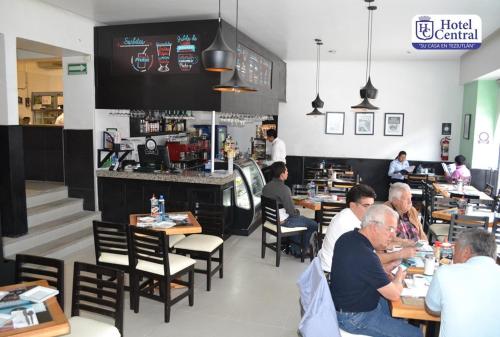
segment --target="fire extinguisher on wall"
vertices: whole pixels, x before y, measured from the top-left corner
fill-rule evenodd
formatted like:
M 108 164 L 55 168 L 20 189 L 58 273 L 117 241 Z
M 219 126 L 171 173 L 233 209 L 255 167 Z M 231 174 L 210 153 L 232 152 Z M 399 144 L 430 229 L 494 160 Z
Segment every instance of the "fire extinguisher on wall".
M 440 140 L 441 154 L 441 160 L 446 161 L 448 161 L 449 153 L 449 145 L 451 138 L 447 137 L 445 137 Z

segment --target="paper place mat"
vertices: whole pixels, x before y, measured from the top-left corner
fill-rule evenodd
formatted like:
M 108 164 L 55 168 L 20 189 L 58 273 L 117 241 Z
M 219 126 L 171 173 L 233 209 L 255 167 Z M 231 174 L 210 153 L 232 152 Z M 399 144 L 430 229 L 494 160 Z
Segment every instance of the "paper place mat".
M 418 298 L 414 297 L 403 297 L 402 295 L 401 299 L 402 303 L 406 305 L 420 307 L 424 307 L 425 305 L 425 299 L 422 297 Z
M 168 214 L 168 217 L 172 220 L 179 221 L 186 220 L 188 218 L 188 214 Z

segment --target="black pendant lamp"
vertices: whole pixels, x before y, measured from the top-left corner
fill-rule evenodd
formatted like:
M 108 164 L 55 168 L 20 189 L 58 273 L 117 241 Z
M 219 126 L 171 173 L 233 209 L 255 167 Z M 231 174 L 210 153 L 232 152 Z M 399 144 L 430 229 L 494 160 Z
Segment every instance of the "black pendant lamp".
M 366 82 L 365 86 L 360 89 L 360 97 L 364 100 L 359 104 L 351 107 L 352 109 L 373 110 L 378 110 L 379 108 L 370 103 L 369 99 L 375 99 L 378 93 L 378 91 L 373 85 L 371 81 L 371 64 L 372 44 L 373 22 L 373 11 L 377 9 L 377 6 L 371 5 L 367 6 L 368 12 L 368 39 L 366 57 L 366 70 L 365 74 Z M 363 0 L 370 4 L 375 0 Z
M 319 83 L 320 61 L 320 46 L 324 43 L 322 43 L 321 39 L 315 39 L 315 42 L 317 46 L 317 59 L 316 80 L 316 98 L 311 102 L 312 108 L 313 106 L 313 111 L 307 114 L 309 116 L 316 116 L 325 115 L 321 111 L 317 110 L 323 108 L 324 104 L 319 95 Z
M 232 76 L 229 80 L 222 84 L 214 86 L 213 89 L 214 91 L 223 92 L 246 93 L 244 92 L 256 92 L 257 90 L 248 84 L 240 78 L 237 65 L 236 65 Z M 238 44 L 238 20 L 239 4 L 239 0 L 237 0 L 236 9 L 236 30 L 235 39 L 236 51 Z
M 202 52 L 202 60 L 205 70 L 215 72 L 221 72 L 233 70 L 235 66 L 236 53 L 227 45 L 223 38 L 222 32 L 221 19 L 221 0 L 219 0 L 218 23 L 218 27 L 216 35 L 214 40 L 210 46 Z

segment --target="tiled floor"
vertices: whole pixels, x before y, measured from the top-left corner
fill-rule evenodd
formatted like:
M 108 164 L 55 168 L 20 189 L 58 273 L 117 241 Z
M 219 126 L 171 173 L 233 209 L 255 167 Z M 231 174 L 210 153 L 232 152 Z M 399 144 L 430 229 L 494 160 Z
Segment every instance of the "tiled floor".
M 187 298 L 172 307 L 170 323 L 163 323 L 163 303 L 141 298 L 140 303 L 140 312 L 136 315 L 129 308 L 129 295 L 126 291 L 124 321 L 124 337 L 160 336 L 191 337 L 199 336 L 210 337 L 267 337 L 296 337 L 298 324 L 300 320 L 298 300 L 299 296 L 296 281 L 309 262 L 301 263 L 299 259 L 288 256 L 282 257 L 281 267 L 275 268 L 275 253 L 267 249 L 265 259 L 260 259 L 260 243 L 261 231 L 257 230 L 249 237 L 232 236 L 225 243 L 225 258 L 224 279 L 214 276 L 211 292 L 206 292 L 205 275 L 195 274 L 195 293 L 194 306 L 189 308 Z M 93 248 L 78 252 L 66 259 L 66 314 L 70 314 L 71 296 L 71 281 L 74 261 L 95 263 Z

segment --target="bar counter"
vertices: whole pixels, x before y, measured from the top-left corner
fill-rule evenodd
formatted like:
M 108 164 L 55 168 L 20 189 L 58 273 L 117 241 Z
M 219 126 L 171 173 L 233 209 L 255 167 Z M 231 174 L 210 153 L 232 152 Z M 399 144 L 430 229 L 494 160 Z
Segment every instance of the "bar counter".
M 226 176 L 212 176 L 208 173 L 196 171 L 186 171 L 176 174 L 161 172 L 148 173 L 140 172 L 115 171 L 103 170 L 97 170 L 96 173 L 97 177 L 109 178 L 132 179 L 138 180 L 157 181 L 194 184 L 217 185 L 224 185 L 235 180 L 235 175 L 233 174 Z

